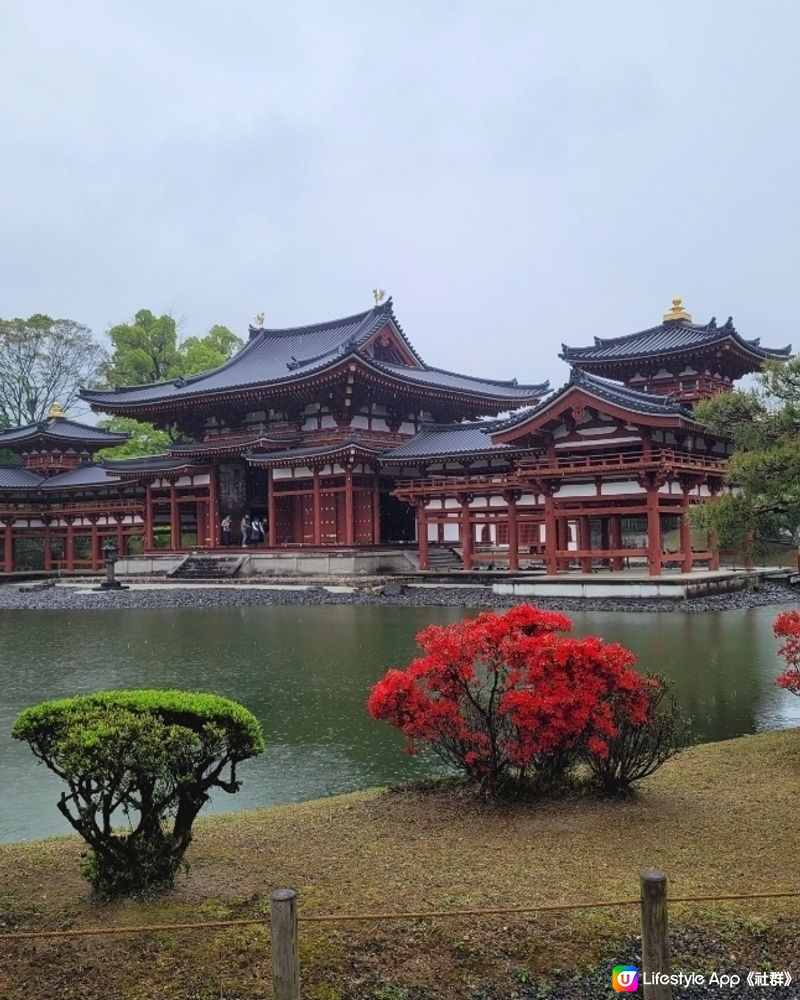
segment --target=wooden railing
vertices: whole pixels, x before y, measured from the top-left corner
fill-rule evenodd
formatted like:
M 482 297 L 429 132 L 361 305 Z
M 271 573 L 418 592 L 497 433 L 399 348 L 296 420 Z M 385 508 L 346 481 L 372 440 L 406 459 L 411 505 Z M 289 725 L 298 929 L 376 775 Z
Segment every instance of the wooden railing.
M 393 494 L 405 500 L 416 497 L 482 493 L 498 495 L 507 490 L 531 490 L 531 479 L 622 473 L 631 475 L 640 470 L 680 470 L 724 474 L 727 468 L 727 459 L 704 456 L 672 449 L 655 449 L 648 455 L 641 451 L 568 456 L 522 461 L 517 471 L 504 474 L 484 475 L 436 476 L 398 481 Z
M 533 459 L 520 461 L 519 475 L 524 478 L 537 475 L 558 475 L 574 472 L 600 472 L 631 471 L 639 468 L 668 467 L 676 467 L 704 471 L 717 471 L 723 474 L 727 467 L 727 459 L 701 455 L 672 449 L 653 449 L 649 455 L 643 451 L 593 454 L 582 456 L 571 455 L 549 459 Z

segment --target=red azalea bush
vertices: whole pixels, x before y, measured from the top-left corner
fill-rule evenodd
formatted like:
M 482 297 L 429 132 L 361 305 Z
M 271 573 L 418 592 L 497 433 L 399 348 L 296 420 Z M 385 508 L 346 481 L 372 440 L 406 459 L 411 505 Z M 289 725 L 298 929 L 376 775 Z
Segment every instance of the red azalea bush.
M 562 782 L 579 760 L 585 760 L 604 788 L 617 791 L 653 770 L 677 749 L 677 744 L 665 754 L 660 746 L 654 754 L 647 735 L 666 688 L 661 679 L 641 676 L 631 668 L 636 659 L 627 649 L 592 636 L 577 638 L 563 635 L 573 627 L 569 618 L 522 604 L 504 613 L 486 613 L 450 626 L 430 626 L 416 636 L 423 654 L 404 670 L 392 669 L 372 688 L 367 707 L 372 717 L 394 724 L 406 737 L 407 751 L 414 753 L 424 744 L 491 794 L 528 787 L 549 788 Z M 618 765 L 630 745 L 644 758 Z
M 793 610 L 780 613 L 776 618 L 773 627 L 774 635 L 786 640 L 779 649 L 779 655 L 783 657 L 787 665 L 787 669 L 776 678 L 776 683 L 781 687 L 795 694 L 800 695 L 800 612 Z

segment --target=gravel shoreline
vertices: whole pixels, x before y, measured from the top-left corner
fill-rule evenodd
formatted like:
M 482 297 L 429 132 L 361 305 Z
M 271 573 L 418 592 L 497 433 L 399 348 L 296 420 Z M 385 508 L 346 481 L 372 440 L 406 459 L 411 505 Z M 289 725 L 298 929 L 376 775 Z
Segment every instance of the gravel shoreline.
M 523 599 L 494 594 L 489 587 L 410 587 L 389 583 L 382 585 L 327 588 L 322 584 L 296 589 L 270 589 L 270 585 L 221 586 L 149 588 L 105 592 L 91 591 L 88 587 L 69 585 L 23 588 L 10 584 L 0 585 L 0 609 L 27 610 L 65 610 L 139 608 L 178 608 L 288 606 L 308 607 L 338 605 L 373 607 L 424 607 L 505 608 L 518 603 L 533 603 L 543 608 L 567 611 L 638 612 L 671 612 L 694 613 L 797 604 L 798 592 L 777 583 L 767 582 L 757 591 L 743 591 L 684 600 L 598 599 L 564 598 Z

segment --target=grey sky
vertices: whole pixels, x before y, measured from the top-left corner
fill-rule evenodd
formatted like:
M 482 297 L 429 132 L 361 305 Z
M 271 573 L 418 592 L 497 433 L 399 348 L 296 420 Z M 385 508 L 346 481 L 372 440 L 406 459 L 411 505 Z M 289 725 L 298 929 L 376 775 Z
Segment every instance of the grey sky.
M 795 1 L 567 2 L 205 2 L 5 2 L 0 13 L 1 209 L 0 316 L 42 312 L 87 322 L 98 334 L 143 307 L 183 316 L 186 335 L 221 321 L 241 335 L 257 311 L 274 327 L 319 321 L 367 308 L 376 284 L 393 294 L 398 318 L 427 362 L 471 373 L 561 383 L 567 368 L 555 357 L 561 344 L 627 333 L 658 322 L 672 295 L 681 293 L 696 321 L 733 316 L 741 332 L 770 346 L 800 340 L 795 331 L 798 207 L 798 123 L 800 7 Z

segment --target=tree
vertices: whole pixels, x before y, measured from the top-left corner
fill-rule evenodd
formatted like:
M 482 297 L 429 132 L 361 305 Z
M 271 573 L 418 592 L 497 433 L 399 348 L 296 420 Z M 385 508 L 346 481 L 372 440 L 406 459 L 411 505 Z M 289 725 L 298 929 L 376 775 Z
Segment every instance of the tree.
M 98 421 L 98 426 L 106 429 L 130 434 L 125 444 L 103 449 L 97 453 L 98 460 L 131 458 L 155 455 L 166 452 L 173 440 L 170 433 L 155 428 L 152 424 L 129 418 L 115 416 Z
M 100 894 L 110 896 L 158 890 L 172 885 L 192 836 L 192 823 L 214 788 L 233 793 L 241 786 L 236 773 L 238 763 L 263 752 L 264 744 L 260 724 L 242 705 L 216 695 L 168 690 L 108 691 L 38 704 L 23 711 L 13 726 L 13 737 L 28 742 L 35 756 L 68 784 L 57 807 L 92 850 L 85 873 Z
M 148 310 L 139 310 L 131 323 L 115 325 L 108 334 L 114 350 L 101 367 L 102 378 L 110 385 L 146 384 L 189 376 L 218 367 L 244 346 L 242 341 L 223 325 L 214 325 L 205 337 L 191 336 L 179 342 L 177 324 L 172 316 L 165 314 L 158 317 Z M 99 452 L 100 459 L 139 457 L 165 451 L 173 441 L 174 435 L 168 430 L 160 430 L 150 423 L 124 418 L 114 418 L 100 422 L 100 426 L 128 432 L 131 438 L 123 445 Z
M 632 670 L 633 654 L 617 644 L 606 644 L 597 637 L 572 638 L 561 635 L 572 628 L 566 617 L 521 604 L 503 614 L 487 613 L 451 626 L 430 626 L 416 637 L 423 654 L 404 670 L 392 669 L 372 688 L 367 709 L 374 718 L 392 723 L 404 734 L 408 751 L 414 753 L 424 744 L 491 795 L 558 787 L 580 759 L 607 759 L 625 726 L 644 727 L 653 721 L 654 691 L 662 686 L 659 680 L 643 677 Z M 611 770 L 627 784 L 639 777 L 633 768 Z
M 749 549 L 754 535 L 771 536 L 787 532 L 795 537 L 800 529 L 800 359 L 793 359 L 784 364 L 770 363 L 760 375 L 758 389 L 727 393 L 702 402 L 695 409 L 695 417 L 716 432 L 731 437 L 735 447 L 725 480 L 732 490 L 708 504 L 696 505 L 691 509 L 694 524 L 714 529 L 721 547 Z
M 148 310 L 141 310 L 134 315 L 133 323 L 119 324 L 110 329 L 108 335 L 112 345 L 112 353 L 102 367 L 102 376 L 110 385 L 136 385 L 164 381 L 182 374 L 178 369 L 177 327 L 174 318 L 166 314 L 158 317 Z
M 243 342 L 224 326 L 215 325 L 205 337 L 190 337 L 180 343 L 176 322 L 172 316 L 165 314 L 157 317 L 150 310 L 140 310 L 134 317 L 133 322 L 114 326 L 108 333 L 113 349 L 111 355 L 102 367 L 102 374 L 107 383 L 114 385 L 133 385 L 153 383 L 192 375 L 217 367 L 226 361 L 243 346 Z
M 15 426 L 44 420 L 52 404 L 58 401 L 66 410 L 77 400 L 80 386 L 94 382 L 104 355 L 87 327 L 69 319 L 55 319 L 42 315 L 34 315 L 28 319 L 0 320 L 0 426 Z
M 204 338 L 189 337 L 180 344 L 180 363 L 185 377 L 218 367 L 228 360 L 244 346 L 243 342 L 224 326 L 215 324 Z

